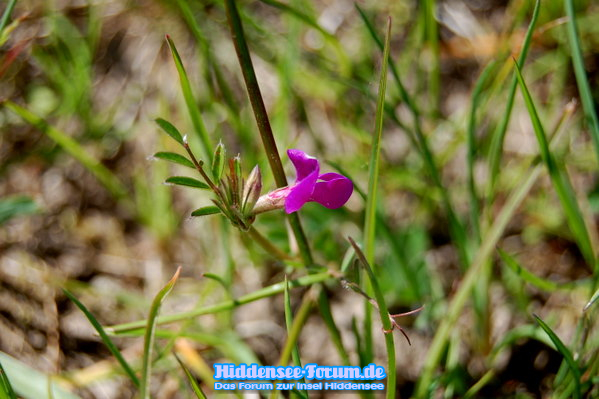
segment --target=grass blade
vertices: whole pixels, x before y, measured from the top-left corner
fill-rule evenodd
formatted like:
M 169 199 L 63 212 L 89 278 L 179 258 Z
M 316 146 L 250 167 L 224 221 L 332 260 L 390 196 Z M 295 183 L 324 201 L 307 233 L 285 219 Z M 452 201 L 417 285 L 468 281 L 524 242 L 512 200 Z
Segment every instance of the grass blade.
M 470 263 L 470 259 L 467 247 L 467 237 L 465 229 L 456 213 L 450 196 L 442 181 L 440 172 L 437 166 L 426 136 L 424 134 L 420 122 L 420 113 L 415 101 L 411 98 L 402 82 L 394 62 L 390 57 L 389 62 L 394 79 L 402 101 L 407 105 L 412 114 L 414 121 L 415 144 L 417 149 L 422 156 L 429 174 L 435 185 L 440 191 L 443 205 L 445 209 L 449 223 L 449 230 L 460 256 L 461 264 L 466 268 Z M 358 11 L 367 28 L 370 35 L 381 50 L 384 50 L 384 44 L 377 34 L 373 25 L 366 16 L 362 9 L 356 5 Z M 401 124 L 398 118 L 393 114 L 393 120 L 397 125 Z
M 1 36 L 4 29 L 7 25 L 13 10 L 15 6 L 17 1 L 15 0 L 10 0 L 7 5 L 0 20 L 0 34 Z
M 539 277 L 530 272 L 519 264 L 513 257 L 501 249 L 499 247 L 497 250 L 504 263 L 515 273 L 525 281 L 544 291 L 551 292 L 558 290 L 561 287 L 556 283 Z
M 184 176 L 173 176 L 166 179 L 165 183 L 202 189 L 210 189 L 210 187 L 205 183 L 193 178 Z
M 195 98 L 192 91 L 190 82 L 178 52 L 171 38 L 167 34 L 166 39 L 178 72 L 182 91 L 187 108 L 195 131 L 199 137 L 203 148 L 204 156 L 211 161 L 212 157 L 212 146 Z
M 84 148 L 71 137 L 51 126 L 43 119 L 24 108 L 10 101 L 5 101 L 5 106 L 24 120 L 38 129 L 55 142 L 78 161 L 101 182 L 112 195 L 120 199 L 126 198 L 128 194 L 128 190 L 116 176 L 96 159 L 87 153 Z
M 576 195 L 573 189 L 568 176 L 564 168 L 557 163 L 551 152 L 547 138 L 530 94 L 522 76 L 519 66 L 515 62 L 516 74 L 532 123 L 540 149 L 541 157 L 546 166 L 551 179 L 565 212 L 568 223 L 583 255 L 588 264 L 592 269 L 597 270 L 594 251 L 590 239 L 584 220 L 576 199 Z
M 1 225 L 14 217 L 21 215 L 25 215 L 35 213 L 38 209 L 37 204 L 30 198 L 26 196 L 16 195 L 14 196 L 10 196 L 0 199 L 0 225 Z
M 0 351 L 0 361 L 13 388 L 18 397 L 40 399 L 50 399 L 48 396 L 48 381 L 51 377 Z M 70 392 L 53 380 L 50 383 L 55 396 L 60 399 L 80 399 L 80 397 Z
M 174 163 L 194 169 L 195 169 L 193 162 L 184 156 L 176 153 L 168 152 L 158 152 L 152 157 L 159 159 L 165 160 Z
M 146 330 L 144 338 L 144 348 L 142 366 L 140 393 L 140 398 L 145 399 L 150 399 L 150 382 L 152 363 L 152 356 L 154 340 L 155 336 L 154 335 L 157 323 L 157 318 L 161 304 L 173 288 L 179 276 L 181 269 L 179 266 L 174 275 L 171 279 L 158 293 L 154 299 L 151 306 L 149 316 L 146 325 Z
M 574 377 L 575 390 L 574 391 L 574 397 L 578 399 L 582 397 L 581 394 L 580 387 L 581 373 L 579 368 L 571 353 L 561 340 L 553 331 L 540 317 L 535 314 L 533 315 L 537 322 L 541 327 L 547 334 L 551 340 L 555 345 L 557 349 L 562 355 L 571 372 Z
M 137 388 L 141 385 L 138 378 L 133 370 L 124 358 L 119 350 L 106 333 L 102 326 L 93 315 L 71 292 L 64 288 L 63 287 L 63 292 L 84 314 L 90 323 L 98 333 L 103 342 L 112 354 L 117 360 L 125 372 Z
M 181 360 L 175 353 L 173 353 L 177 361 L 185 373 L 188 381 L 193 391 L 197 398 L 202 399 L 206 399 L 206 396 L 202 390 L 200 386 L 194 377 L 189 370 Z
M 384 113 L 387 79 L 387 67 L 389 58 L 391 29 L 391 20 L 389 17 L 387 24 L 379 84 L 377 104 L 375 120 L 375 129 L 372 137 L 371 146 L 371 153 L 369 167 L 368 192 L 365 211 L 364 234 L 364 249 L 366 258 L 369 264 L 374 264 L 375 240 L 376 227 L 377 197 L 379 170 L 381 141 L 384 118 Z M 370 361 L 373 351 L 372 326 L 372 310 L 369 303 L 365 302 L 364 332 L 365 346 L 367 357 L 367 361 Z M 366 288 L 366 292 L 371 291 Z
M 377 197 L 380 157 L 381 139 L 383 127 L 385 98 L 386 93 L 387 75 L 387 67 L 389 56 L 389 49 L 391 26 L 391 20 L 389 19 L 387 25 L 386 36 L 380 78 L 375 123 L 375 130 L 372 137 L 369 170 L 368 193 L 365 213 L 364 236 L 364 250 L 366 258 L 370 264 L 374 264 L 374 247 L 376 224 Z
M 179 144 L 184 145 L 184 141 L 182 136 L 181 134 L 176 127 L 169 122 L 161 118 L 157 118 L 155 121 L 163 131 L 173 138 L 173 139 L 179 143 Z
M 17 397 L 0 361 L 0 394 L 2 399 L 17 399 Z
M 476 240 L 480 240 L 480 222 L 479 218 L 480 210 L 479 198 L 476 189 L 474 168 L 477 154 L 476 135 L 476 112 L 479 106 L 483 88 L 487 82 L 496 65 L 496 62 L 490 62 L 483 70 L 474 88 L 472 95 L 471 105 L 467 133 L 467 161 L 468 183 L 470 199 L 470 217 L 472 227 Z
M 583 58 L 574 9 L 573 0 L 564 0 L 565 10 L 568 17 L 567 27 L 567 31 L 571 49 L 571 56 L 579 92 L 586 120 L 588 124 L 597 156 L 599 160 L 599 120 L 596 111 L 595 104 L 587 76 L 585 71 Z
M 489 152 L 489 163 L 490 177 L 487 189 L 487 197 L 492 198 L 494 189 L 499 173 L 499 169 L 505 136 L 511 116 L 512 109 L 514 104 L 515 94 L 517 86 L 517 79 L 514 75 L 510 84 L 508 95 L 506 102 L 506 109 L 503 114 L 503 117 L 494 132 L 491 141 Z M 518 65 L 524 65 L 532 39 L 535 26 L 539 15 L 540 7 L 540 0 L 536 0 L 535 5 L 531 19 L 522 45 L 522 49 L 518 58 Z
M 387 355 L 387 385 L 386 398 L 389 399 L 395 398 L 396 382 L 396 372 L 395 349 L 393 332 L 393 327 L 385 301 L 384 296 L 379 286 L 376 278 L 363 252 L 351 237 L 348 237 L 350 242 L 355 251 L 357 258 L 359 259 L 369 278 L 378 306 L 379 313 L 384 331 L 385 340 Z
M 587 311 L 599 298 L 599 289 L 597 289 L 588 302 L 585 306 L 584 305 L 583 311 Z
M 481 245 L 478 250 L 472 264 L 463 278 L 457 291 L 448 305 L 448 309 L 436 332 L 428 353 L 414 396 L 418 398 L 425 398 L 431 385 L 434 371 L 442 357 L 448 338 L 468 299 L 473 288 L 484 270 L 484 266 L 489 264 L 488 260 L 513 215 L 532 187 L 541 172 L 538 167 L 530 173 L 525 181 L 518 185 L 516 189 L 512 192 L 491 226 L 481 239 Z

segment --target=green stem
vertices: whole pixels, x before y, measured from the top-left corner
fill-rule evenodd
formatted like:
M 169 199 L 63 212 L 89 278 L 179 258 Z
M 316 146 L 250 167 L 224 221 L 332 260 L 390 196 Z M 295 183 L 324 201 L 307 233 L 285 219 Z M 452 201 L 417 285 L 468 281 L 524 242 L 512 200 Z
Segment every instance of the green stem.
M 261 234 L 252 226 L 248 231 L 248 235 L 268 253 L 280 260 L 285 261 L 294 260 L 294 258 L 289 255 L 274 245 L 274 244 Z
M 245 37 L 241 20 L 234 0 L 225 0 L 227 18 L 237 55 L 243 75 L 251 105 L 254 113 L 264 149 L 267 155 L 268 161 L 278 187 L 283 187 L 287 186 L 287 182 L 272 130 L 258 83 Z M 311 252 L 297 213 L 293 213 L 288 216 L 289 221 L 297 242 L 303 262 L 307 266 L 313 264 L 313 260 Z
M 184 320 L 202 315 L 211 314 L 229 310 L 245 304 L 284 292 L 285 282 L 280 282 L 240 297 L 234 300 L 225 301 L 212 305 L 188 311 L 165 316 L 161 316 L 157 318 L 156 325 L 160 325 L 167 324 Z M 288 282 L 290 288 L 295 288 L 303 286 L 308 286 L 325 281 L 334 277 L 328 272 L 308 275 Z M 108 334 L 117 334 L 133 330 L 144 328 L 146 324 L 145 320 L 137 321 L 104 328 Z

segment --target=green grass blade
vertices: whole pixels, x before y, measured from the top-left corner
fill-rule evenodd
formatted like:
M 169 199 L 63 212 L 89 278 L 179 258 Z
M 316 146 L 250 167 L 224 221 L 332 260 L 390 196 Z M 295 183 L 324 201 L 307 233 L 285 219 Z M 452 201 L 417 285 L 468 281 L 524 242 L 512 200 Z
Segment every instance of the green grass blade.
M 194 377 L 189 370 L 177 355 L 173 353 L 177 361 L 181 367 L 184 371 L 188 381 L 194 393 L 198 399 L 206 399 L 206 396 L 202 390 L 200 386 Z
M 207 160 L 212 161 L 212 147 L 209 136 L 204 124 L 196 99 L 195 99 L 192 91 L 190 82 L 178 52 L 171 38 L 167 34 L 166 39 L 174 60 L 179 76 L 182 91 L 187 108 L 195 131 L 201 141 L 204 154 Z
M 467 162 L 468 184 L 470 199 L 470 220 L 476 240 L 480 240 L 480 208 L 479 197 L 476 190 L 475 179 L 475 163 L 477 154 L 476 135 L 476 112 L 479 107 L 483 89 L 487 83 L 490 75 L 494 70 L 497 62 L 490 62 L 483 70 L 473 90 L 471 104 L 467 133 Z
M 159 159 L 165 160 L 174 163 L 194 169 L 195 169 L 193 162 L 184 156 L 176 153 L 168 152 L 158 152 L 152 157 Z
M 385 43 L 380 75 L 378 95 L 375 122 L 375 129 L 372 137 L 371 148 L 371 153 L 369 167 L 368 193 L 365 213 L 364 234 L 364 251 L 367 259 L 370 264 L 374 264 L 374 248 L 376 224 L 377 195 L 378 185 L 381 141 L 384 118 L 384 109 L 387 80 L 387 68 L 389 56 L 389 49 L 391 26 L 391 21 L 389 18 L 387 26 Z
M 582 398 L 580 388 L 581 372 L 569 349 L 567 348 L 561 340 L 553 331 L 540 317 L 535 314 L 533 315 L 537 322 L 541 327 L 547 334 L 551 340 L 555 345 L 557 349 L 562 355 L 572 374 L 574 378 L 575 389 L 574 392 L 574 397 L 577 399 Z
M 584 305 L 583 311 L 587 311 L 599 298 L 599 289 L 597 289 L 585 306 Z
M 370 264 L 374 264 L 376 224 L 377 200 L 379 170 L 381 141 L 384 118 L 384 113 L 387 79 L 387 68 L 389 56 L 391 29 L 391 19 L 389 18 L 387 24 L 379 84 L 377 104 L 375 120 L 375 127 L 371 143 L 371 153 L 369 167 L 368 192 L 365 211 L 364 234 L 364 241 L 365 255 L 367 260 Z M 373 351 L 371 305 L 365 301 L 365 315 L 364 319 L 365 347 L 368 359 L 372 357 Z
M 510 120 L 514 102 L 517 85 L 517 79 L 514 75 L 510 84 L 506 106 L 503 117 L 494 132 L 491 141 L 489 152 L 489 167 L 490 175 L 489 184 L 487 188 L 488 198 L 492 197 L 494 189 L 499 173 L 499 169 L 504 140 Z M 522 45 L 522 49 L 518 58 L 518 65 L 524 65 L 532 39 L 535 26 L 539 15 L 540 7 L 540 0 L 536 0 L 535 5 L 531 19 Z
M 38 211 L 38 207 L 36 203 L 30 198 L 26 196 L 16 195 L 5 197 L 0 199 L 0 225 L 17 216 L 30 214 L 34 213 Z
M 163 301 L 173 288 L 179 276 L 182 267 L 179 267 L 171 279 L 158 293 L 154 299 L 151 306 L 149 316 L 146 325 L 146 330 L 144 338 L 144 348 L 142 364 L 142 368 L 140 392 L 140 398 L 145 399 L 150 399 L 150 383 L 152 363 L 152 358 L 153 346 L 155 337 L 154 333 L 156 328 L 158 313 Z
M 424 18 L 425 22 L 425 31 L 426 41 L 428 44 L 428 50 L 433 54 L 430 58 L 429 73 L 429 98 L 433 107 L 431 111 L 432 115 L 438 115 L 440 106 L 440 51 L 438 26 L 436 18 L 436 0 L 425 0 L 423 3 L 423 10 L 425 14 Z
M 520 69 L 515 63 L 516 74 L 537 139 L 539 146 L 542 159 L 546 166 L 551 179 L 565 212 L 568 223 L 583 255 L 588 264 L 592 269 L 597 270 L 594 251 L 590 239 L 584 220 L 576 199 L 576 195 L 573 189 L 568 176 L 564 168 L 557 163 L 551 152 L 546 135 L 530 94 L 522 76 Z
M 164 132 L 166 133 L 181 145 L 184 145 L 184 141 L 182 136 L 181 134 L 176 127 L 169 122 L 161 118 L 157 118 L 155 121 Z
M 289 289 L 287 277 L 286 276 L 284 281 L 285 285 L 284 294 L 284 304 L 285 320 L 288 334 L 293 324 L 293 313 L 291 307 L 291 302 L 289 293 Z M 293 346 L 292 354 L 292 358 L 294 366 L 301 367 L 301 361 L 297 344 Z M 303 378 L 301 381 L 303 382 Z
M 158 317 L 156 323 L 159 325 L 171 323 L 184 320 L 202 315 L 216 313 L 233 309 L 234 308 L 254 301 L 279 294 L 283 292 L 285 285 L 281 282 L 272 285 L 240 297 L 233 301 L 226 301 L 216 304 L 189 311 L 166 316 Z M 334 278 L 328 271 L 323 273 L 313 274 L 288 281 L 290 287 L 294 288 L 313 285 Z M 109 333 L 116 334 L 127 331 L 142 328 L 147 324 L 146 320 L 139 321 L 112 326 L 105 329 Z
M 84 314 L 90 323 L 98 333 L 101 339 L 106 346 L 119 363 L 136 387 L 141 386 L 138 378 L 133 370 L 124 358 L 119 350 L 107 334 L 102 326 L 93 315 L 71 292 L 64 288 L 63 289 L 64 293 Z
M 15 393 L 3 367 L 0 361 L 0 397 L 3 399 L 18 399 Z
M 313 18 L 289 4 L 283 3 L 276 0 L 260 0 L 261 2 L 285 12 L 301 21 L 312 28 L 318 31 L 323 36 L 326 41 L 332 45 L 337 57 L 338 67 L 342 76 L 347 76 L 351 70 L 351 63 L 346 53 L 340 43 L 337 37 L 326 30 Z
M 558 284 L 549 280 L 544 279 L 537 276 L 530 272 L 519 264 L 513 257 L 501 249 L 497 248 L 498 252 L 504 263 L 520 277 L 525 281 L 544 291 L 551 292 L 555 291 L 559 289 L 568 287 L 567 285 L 562 287 Z
M 579 92 L 586 120 L 588 124 L 598 160 L 599 158 L 599 120 L 596 111 L 596 107 L 588 79 L 585 70 L 583 57 L 574 8 L 573 0 L 564 0 L 565 10 L 568 17 L 567 27 L 567 31 L 571 49 L 571 56 Z
M 207 184 L 200 181 L 196 179 L 184 176 L 173 176 L 166 179 L 165 183 L 201 189 L 211 189 Z
M 470 264 L 470 259 L 467 247 L 467 235 L 463 225 L 456 213 L 450 196 L 442 181 L 440 172 L 437 166 L 426 136 L 424 134 L 420 122 L 420 113 L 415 102 L 408 93 L 402 82 L 394 62 L 389 58 L 390 68 L 400 95 L 401 100 L 407 105 L 411 112 L 414 120 L 414 128 L 416 149 L 420 152 L 422 156 L 429 174 L 435 185 L 440 191 L 442 198 L 442 202 L 446 212 L 449 224 L 450 233 L 457 248 L 460 256 L 461 264 L 465 267 Z M 358 11 L 367 28 L 370 35 L 381 50 L 384 50 L 383 42 L 376 32 L 374 27 L 360 7 L 356 5 Z M 401 124 L 398 118 L 393 114 L 392 120 L 397 124 Z
M 0 361 L 13 388 L 18 397 L 29 399 L 49 399 L 48 394 L 48 381 L 51 377 L 8 355 L 0 351 Z M 55 397 L 59 399 L 80 399 L 80 397 L 70 392 L 60 385 L 55 381 L 50 381 Z
M 349 366 L 351 361 L 343 343 L 341 333 L 334 320 L 331 310 L 329 301 L 326 293 L 323 289 L 318 297 L 318 305 L 321 316 L 329 332 L 332 341 L 342 361 L 343 365 Z
M 128 194 L 128 190 L 116 176 L 96 159 L 87 153 L 84 148 L 71 137 L 51 126 L 43 119 L 24 108 L 10 101 L 5 101 L 4 105 L 13 112 L 18 115 L 24 120 L 38 129 L 55 142 L 78 161 L 101 182 L 112 195 L 120 199 L 126 198 Z
M 17 0 L 10 0 L 7 5 L 0 20 L 0 34 L 1 36 L 4 29 L 7 25 L 13 10 L 16 4 Z
M 449 336 L 482 272 L 485 272 L 484 267 L 490 264 L 489 259 L 496 245 L 513 215 L 532 187 L 540 173 L 540 168 L 537 168 L 512 192 L 491 226 L 481 239 L 481 245 L 478 250 L 472 264 L 464 276 L 457 291 L 453 297 L 431 343 L 420 378 L 417 384 L 414 396 L 418 398 L 425 398 L 433 380 L 433 374 L 443 355 Z
M 357 256 L 368 276 L 375 296 L 384 333 L 387 356 L 387 383 L 386 398 L 389 399 L 395 398 L 396 382 L 396 373 L 395 350 L 393 331 L 393 327 L 384 297 L 377 280 L 363 252 L 350 236 L 349 240 Z

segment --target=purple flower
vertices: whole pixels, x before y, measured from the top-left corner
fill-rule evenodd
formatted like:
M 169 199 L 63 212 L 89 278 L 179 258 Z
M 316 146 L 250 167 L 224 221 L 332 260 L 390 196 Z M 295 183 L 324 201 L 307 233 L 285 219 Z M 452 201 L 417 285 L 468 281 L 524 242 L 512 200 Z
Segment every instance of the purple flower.
M 320 165 L 318 160 L 297 149 L 291 149 L 286 152 L 296 169 L 297 178 L 294 184 L 274 191 L 263 196 L 258 201 L 254 209 L 254 214 L 284 207 L 287 214 L 298 211 L 306 202 L 317 202 L 330 209 L 335 209 L 344 205 L 350 197 L 353 191 L 353 183 L 345 176 L 335 173 L 320 174 Z

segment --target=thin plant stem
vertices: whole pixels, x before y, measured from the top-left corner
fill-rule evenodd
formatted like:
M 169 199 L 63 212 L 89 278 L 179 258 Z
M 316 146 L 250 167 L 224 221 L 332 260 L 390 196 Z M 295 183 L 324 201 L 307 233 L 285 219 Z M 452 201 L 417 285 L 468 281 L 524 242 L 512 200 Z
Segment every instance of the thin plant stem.
M 287 186 L 287 182 L 272 130 L 258 83 L 244 33 L 241 19 L 234 0 L 225 0 L 227 18 L 236 51 L 248 93 L 251 105 L 254 113 L 264 149 L 267 155 L 268 161 L 278 187 L 283 187 Z M 313 265 L 313 259 L 310 248 L 303 230 L 299 217 L 296 212 L 287 216 L 297 242 L 303 262 L 307 266 Z

